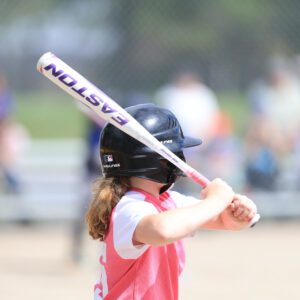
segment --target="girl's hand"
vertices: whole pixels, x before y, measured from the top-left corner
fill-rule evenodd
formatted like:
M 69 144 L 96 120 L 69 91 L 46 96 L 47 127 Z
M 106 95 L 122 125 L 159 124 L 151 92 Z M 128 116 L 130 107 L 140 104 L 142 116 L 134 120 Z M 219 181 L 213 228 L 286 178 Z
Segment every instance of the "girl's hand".
M 230 205 L 229 207 L 234 217 L 240 221 L 245 222 L 249 222 L 253 219 L 257 212 L 257 208 L 254 202 L 244 195 L 236 194 L 234 197 L 233 201 Z
M 254 202 L 244 195 L 236 194 L 234 197 L 234 199 L 227 209 L 222 212 L 220 216 L 222 221 L 225 228 L 231 230 L 240 230 L 249 227 L 249 222 L 253 219 L 257 212 L 256 206 Z
M 223 209 L 227 208 L 232 202 L 234 199 L 234 195 L 235 195 L 232 189 L 226 182 L 221 179 L 217 178 L 218 179 L 215 179 L 207 185 L 207 187 L 201 191 L 201 195 L 204 200 L 207 201 L 211 200 L 216 201 L 217 201 L 225 207 Z

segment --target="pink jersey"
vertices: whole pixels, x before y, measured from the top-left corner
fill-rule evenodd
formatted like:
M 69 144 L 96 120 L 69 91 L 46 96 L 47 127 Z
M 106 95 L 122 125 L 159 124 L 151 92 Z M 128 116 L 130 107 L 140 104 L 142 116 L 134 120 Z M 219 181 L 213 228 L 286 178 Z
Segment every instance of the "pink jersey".
M 108 233 L 104 241 L 103 253 L 100 258 L 101 272 L 101 277 L 99 282 L 95 286 L 94 292 L 95 300 L 109 299 L 128 300 L 141 300 L 165 299 L 169 300 L 178 299 L 178 280 L 184 266 L 185 260 L 185 254 L 183 241 L 178 241 L 168 245 L 158 247 L 147 245 L 135 246 L 132 242 L 132 237 L 135 229 L 139 221 L 145 216 L 151 214 L 156 214 L 161 212 L 195 203 L 196 199 L 191 197 L 186 197 L 176 192 L 166 192 L 160 195 L 159 199 L 146 192 L 136 189 L 132 189 L 125 194 L 113 210 Z

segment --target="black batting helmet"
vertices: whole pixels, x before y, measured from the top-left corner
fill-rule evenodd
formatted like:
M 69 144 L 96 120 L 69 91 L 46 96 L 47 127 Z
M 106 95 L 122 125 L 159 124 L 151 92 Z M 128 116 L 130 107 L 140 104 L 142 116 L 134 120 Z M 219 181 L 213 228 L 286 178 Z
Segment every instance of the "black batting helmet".
M 105 177 L 123 176 L 143 178 L 166 184 L 167 188 L 175 182 L 177 176 L 182 175 L 182 172 L 175 166 L 160 155 L 151 149 L 109 123 L 107 123 L 103 129 L 100 136 L 100 156 L 103 173 Z M 141 104 L 126 108 L 126 111 L 131 115 L 142 125 L 156 138 L 180 158 L 185 160 L 183 153 L 183 148 L 196 146 L 202 144 L 201 140 L 184 136 L 180 125 L 174 114 L 168 110 L 152 104 Z

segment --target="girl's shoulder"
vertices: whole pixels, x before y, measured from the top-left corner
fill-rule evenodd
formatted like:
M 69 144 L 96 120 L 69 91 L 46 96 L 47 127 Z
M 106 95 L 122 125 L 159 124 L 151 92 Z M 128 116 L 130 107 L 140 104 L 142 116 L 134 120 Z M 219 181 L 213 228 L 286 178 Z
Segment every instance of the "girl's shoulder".
M 120 200 L 121 201 L 144 201 L 146 197 L 142 190 L 140 191 L 136 189 L 131 189 L 125 193 Z
M 117 204 L 115 208 L 115 211 L 122 212 L 122 213 L 126 211 L 130 214 L 135 213 L 140 213 L 145 211 L 149 212 L 156 212 L 156 211 L 155 207 L 151 204 L 151 201 L 148 201 L 149 196 L 146 194 L 140 191 L 136 190 L 130 190 L 124 194 Z
M 142 190 L 134 188 L 132 188 L 124 194 L 121 198 L 119 202 L 119 203 L 123 203 L 140 202 L 145 202 L 149 200 L 150 199 L 155 198 L 152 195 Z

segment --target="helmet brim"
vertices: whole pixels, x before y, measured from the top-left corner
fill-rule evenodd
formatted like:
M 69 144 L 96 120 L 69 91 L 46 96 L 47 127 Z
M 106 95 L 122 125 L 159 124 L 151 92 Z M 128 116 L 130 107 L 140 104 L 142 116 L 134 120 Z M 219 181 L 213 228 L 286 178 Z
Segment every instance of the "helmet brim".
M 202 144 L 202 140 L 200 139 L 189 137 L 185 137 L 184 140 L 183 144 L 183 148 L 188 148 L 200 145 Z

